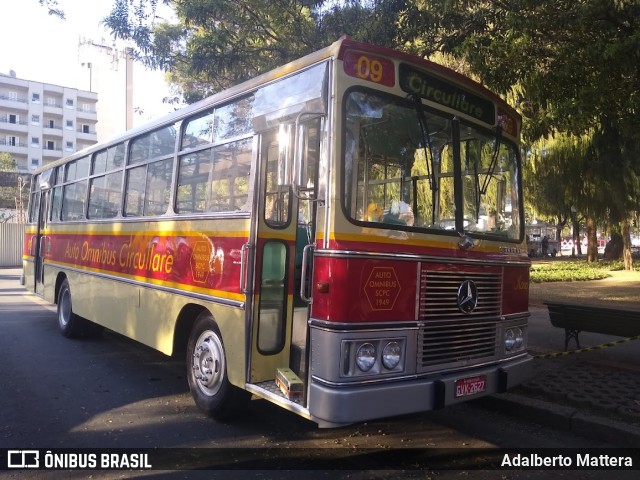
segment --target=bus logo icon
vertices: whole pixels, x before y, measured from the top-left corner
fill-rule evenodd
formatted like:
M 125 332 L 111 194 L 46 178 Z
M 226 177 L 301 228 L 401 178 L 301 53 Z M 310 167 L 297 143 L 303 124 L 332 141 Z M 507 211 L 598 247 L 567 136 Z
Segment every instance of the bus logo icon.
M 465 313 L 470 313 L 476 308 L 478 301 L 478 293 L 476 284 L 471 280 L 465 280 L 460 286 L 457 293 L 457 303 L 460 310 Z
M 39 450 L 8 450 L 7 459 L 7 468 L 39 468 Z

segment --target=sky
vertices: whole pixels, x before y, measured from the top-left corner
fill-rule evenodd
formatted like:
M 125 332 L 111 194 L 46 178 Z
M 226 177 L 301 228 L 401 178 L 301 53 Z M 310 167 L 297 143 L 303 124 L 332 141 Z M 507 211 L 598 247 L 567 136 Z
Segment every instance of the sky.
M 18 78 L 85 90 L 89 90 L 89 77 L 79 68 L 78 49 L 79 36 L 83 36 L 97 40 L 105 39 L 108 44 L 112 43 L 110 34 L 100 24 L 100 20 L 106 16 L 112 4 L 112 0 L 58 0 L 58 5 L 65 12 L 66 20 L 48 14 L 48 10 L 39 4 L 38 0 L 0 0 L 0 9 L 3 19 L 0 31 L 0 72 L 6 74 L 13 70 Z M 162 103 L 162 99 L 169 94 L 167 85 L 161 72 L 153 72 L 146 70 L 141 64 L 134 64 L 134 108 L 143 109 L 144 116 L 134 115 L 134 124 L 173 111 L 171 107 Z

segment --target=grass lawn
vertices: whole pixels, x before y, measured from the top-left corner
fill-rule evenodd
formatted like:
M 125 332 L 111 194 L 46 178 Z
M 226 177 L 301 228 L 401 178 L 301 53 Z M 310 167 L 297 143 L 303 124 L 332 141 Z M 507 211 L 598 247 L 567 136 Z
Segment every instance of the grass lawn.
M 620 261 L 601 260 L 596 263 L 588 263 L 582 259 L 572 259 L 568 260 L 560 259 L 533 261 L 531 269 L 530 281 L 534 283 L 566 281 L 584 281 L 602 279 L 610 276 L 610 272 L 624 269 L 623 263 Z M 636 257 L 634 260 L 634 270 L 640 271 L 639 261 Z

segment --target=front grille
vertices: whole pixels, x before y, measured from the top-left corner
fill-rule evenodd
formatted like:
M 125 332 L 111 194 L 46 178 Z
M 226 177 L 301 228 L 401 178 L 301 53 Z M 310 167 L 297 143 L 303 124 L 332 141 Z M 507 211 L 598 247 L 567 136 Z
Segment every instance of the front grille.
M 501 284 L 501 271 L 485 272 L 438 271 L 422 269 L 420 283 L 419 312 L 419 319 L 424 320 L 457 317 L 496 316 L 500 314 L 502 285 Z M 457 292 L 464 280 L 471 280 L 476 284 L 478 293 L 478 300 L 476 308 L 471 313 L 465 313 L 460 310 L 457 303 Z
M 480 320 L 456 321 L 431 321 L 420 329 L 418 337 L 418 372 L 423 373 L 427 371 L 445 369 L 451 367 L 463 366 L 474 362 L 491 360 L 497 356 L 497 323 L 496 319 L 488 320 Z
M 498 357 L 498 320 L 501 308 L 502 275 L 500 268 L 478 271 L 440 271 L 424 266 L 421 271 L 419 305 L 419 319 L 422 324 L 419 332 L 417 358 L 417 371 L 422 373 L 462 367 L 466 365 L 490 361 Z M 464 313 L 459 307 L 457 301 L 458 288 L 466 280 L 472 280 L 477 286 L 477 306 L 471 313 Z

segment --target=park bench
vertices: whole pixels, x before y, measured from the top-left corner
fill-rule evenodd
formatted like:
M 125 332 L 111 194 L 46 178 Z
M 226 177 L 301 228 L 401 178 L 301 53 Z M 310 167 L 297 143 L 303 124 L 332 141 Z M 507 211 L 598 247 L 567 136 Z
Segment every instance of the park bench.
M 578 335 L 581 331 L 595 333 L 625 337 L 634 337 L 640 335 L 640 310 L 631 310 L 564 303 L 544 302 L 548 309 L 550 320 L 553 326 L 565 329 L 565 352 L 568 347 L 569 341 L 574 337 L 578 349 L 581 349 Z

